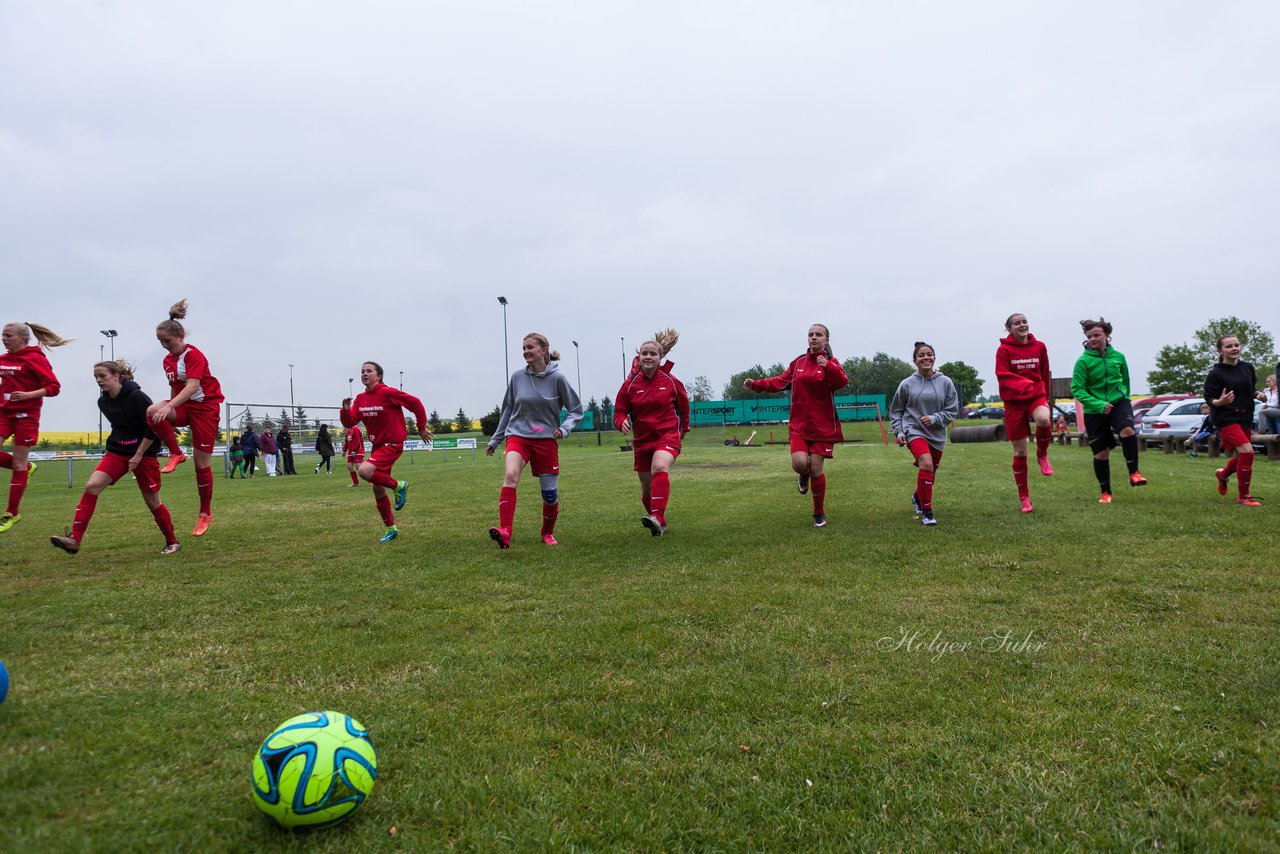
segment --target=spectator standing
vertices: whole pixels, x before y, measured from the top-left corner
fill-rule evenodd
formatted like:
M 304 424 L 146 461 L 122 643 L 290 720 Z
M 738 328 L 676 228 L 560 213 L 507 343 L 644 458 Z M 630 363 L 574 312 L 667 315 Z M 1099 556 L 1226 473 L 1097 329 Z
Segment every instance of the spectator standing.
M 281 474 L 286 475 L 296 475 L 292 447 L 292 439 L 288 425 L 283 425 L 276 437 L 277 444 L 282 463 Z
M 317 437 L 315 445 L 316 452 L 320 455 L 321 459 L 315 468 L 315 473 L 318 474 L 321 467 L 325 467 L 328 474 L 332 474 L 331 460 L 334 455 L 334 448 L 327 424 L 322 424 Z
M 228 477 L 234 480 L 238 471 L 243 480 L 245 476 L 243 470 L 244 454 L 242 448 L 240 437 L 234 437 L 228 451 L 232 465 Z
M 278 448 L 273 435 L 269 429 L 265 429 L 260 438 L 260 445 L 264 463 L 268 477 L 276 477 L 279 458 L 278 453 Z
M 247 477 L 254 478 L 256 471 L 256 463 L 260 447 L 260 440 L 252 426 L 247 426 L 241 438 L 241 446 L 244 456 L 244 470 Z

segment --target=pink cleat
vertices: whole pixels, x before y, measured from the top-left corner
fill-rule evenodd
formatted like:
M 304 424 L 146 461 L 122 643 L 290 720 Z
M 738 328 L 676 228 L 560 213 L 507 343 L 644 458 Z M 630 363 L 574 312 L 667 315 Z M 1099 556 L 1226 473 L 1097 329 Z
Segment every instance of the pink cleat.
M 1047 476 L 1052 476 L 1054 473 L 1053 469 L 1049 462 L 1047 456 L 1043 457 L 1037 457 L 1042 475 Z
M 510 548 L 511 542 L 511 530 L 504 528 L 495 527 L 489 528 L 489 536 L 499 545 L 500 549 L 506 549 Z
M 1022 513 L 1030 513 L 1034 510 L 1029 496 L 1022 496 L 1020 499 L 1020 509 Z
M 551 534 L 541 534 L 542 540 L 547 546 L 557 546 L 558 542 L 555 537 Z

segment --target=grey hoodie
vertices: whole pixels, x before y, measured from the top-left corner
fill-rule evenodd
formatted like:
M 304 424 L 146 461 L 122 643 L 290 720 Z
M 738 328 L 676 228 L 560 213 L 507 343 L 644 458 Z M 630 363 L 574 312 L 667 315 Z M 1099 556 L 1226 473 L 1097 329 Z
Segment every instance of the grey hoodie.
M 512 374 L 502 404 L 500 421 L 488 445 L 495 448 L 507 435 L 533 439 L 551 439 L 558 426 L 566 437 L 583 418 L 583 406 L 577 394 L 559 369 L 559 363 L 553 361 L 540 373 L 533 373 L 528 366 Z M 562 408 L 568 411 L 565 421 L 560 424 L 560 413 Z
M 942 449 L 946 441 L 946 426 L 956 419 L 959 409 L 958 395 L 952 380 L 937 371 L 927 379 L 917 371 L 902 381 L 893 397 L 889 412 L 893 433 L 909 441 L 916 438 L 925 439 L 933 448 Z M 925 427 L 920 420 L 927 415 L 931 421 L 930 427 Z

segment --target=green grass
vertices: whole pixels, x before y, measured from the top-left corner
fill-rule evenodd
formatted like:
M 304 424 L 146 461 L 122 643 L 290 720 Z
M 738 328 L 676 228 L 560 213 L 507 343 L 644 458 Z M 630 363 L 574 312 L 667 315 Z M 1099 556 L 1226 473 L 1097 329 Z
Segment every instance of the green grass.
M 522 483 L 514 548 L 501 553 L 488 538 L 501 478 L 498 458 L 417 457 L 395 470 L 413 484 L 397 541 L 387 545 L 367 487 L 347 490 L 345 472 L 316 477 L 301 457 L 298 477 L 215 483 L 215 525 L 202 541 L 190 537 L 196 498 L 190 464 L 165 481 L 184 551 L 170 559 L 131 481 L 105 492 L 80 555 L 62 555 L 46 539 L 67 527 L 90 463 L 75 464 L 76 490 L 67 489 L 65 464 L 41 465 L 17 526 L 0 540 L 0 651 L 14 684 L 0 711 L 0 824 L 8 850 L 349 850 L 471 848 L 690 849 L 1273 849 L 1280 834 L 1280 669 L 1275 652 L 1278 593 L 1274 507 L 1242 509 L 1212 490 L 1212 461 L 1145 453 L 1146 489 L 1119 488 L 1114 506 L 1099 506 L 1087 449 L 1054 447 L 1055 478 L 1031 475 L 1035 514 L 1018 514 L 1006 444 L 949 447 L 937 480 L 937 529 L 922 529 L 909 509 L 915 473 L 904 450 L 883 447 L 865 426 L 829 465 L 828 530 L 811 529 L 809 499 L 796 495 L 784 447 L 724 449 L 718 431 L 697 432 L 673 470 L 669 536 L 655 540 L 643 528 L 630 455 L 571 438 L 562 449 L 560 548 L 537 543 L 537 484 Z M 250 760 L 260 741 L 284 718 L 321 707 L 348 712 L 370 728 L 381 759 L 374 795 L 347 824 L 296 839 L 279 831 L 251 805 Z M 1270 496 L 1277 468 L 1259 459 L 1255 493 Z M 1005 630 L 1026 648 L 994 650 Z

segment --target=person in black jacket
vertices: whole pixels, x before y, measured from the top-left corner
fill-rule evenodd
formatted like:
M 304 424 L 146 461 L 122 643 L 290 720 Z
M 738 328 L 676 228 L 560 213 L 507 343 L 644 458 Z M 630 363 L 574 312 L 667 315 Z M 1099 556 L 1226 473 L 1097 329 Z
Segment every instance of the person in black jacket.
M 276 437 L 277 445 L 282 461 L 282 475 L 296 475 L 292 447 L 292 440 L 288 426 L 287 424 L 282 426 Z
M 332 474 L 331 460 L 334 455 L 334 448 L 327 424 L 322 424 L 315 443 L 315 448 L 321 459 L 314 469 L 317 475 L 322 466 L 326 469 L 328 474 Z
M 241 438 L 241 447 L 244 457 L 244 475 L 250 478 L 255 477 L 256 463 L 260 448 L 259 436 L 254 431 L 253 426 L 246 426 Z
M 146 416 L 151 400 L 133 380 L 132 366 L 123 360 L 98 362 L 94 367 L 94 378 L 102 392 L 97 405 L 112 426 L 106 445 L 106 453 L 89 479 L 75 512 L 70 536 L 50 537 L 53 545 L 71 554 L 78 553 L 101 491 L 132 471 L 143 497 L 166 541 L 161 555 L 173 554 L 179 550 L 170 514 L 160 498 L 161 479 L 157 457 L 160 445 Z
M 1210 369 L 1205 381 L 1204 398 L 1212 408 L 1213 421 L 1223 447 L 1234 453 L 1224 468 L 1215 471 L 1219 495 L 1228 495 L 1228 480 L 1232 473 L 1237 475 L 1238 496 L 1237 503 L 1242 506 L 1261 507 L 1260 502 L 1252 497 L 1250 490 L 1254 453 L 1251 441 L 1255 399 L 1265 400 L 1265 395 L 1256 390 L 1257 380 L 1253 365 L 1240 359 L 1241 345 L 1237 336 L 1225 335 L 1217 338 L 1216 345 L 1220 361 Z

